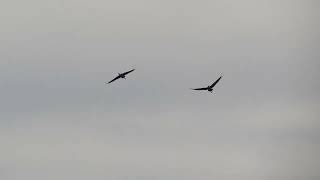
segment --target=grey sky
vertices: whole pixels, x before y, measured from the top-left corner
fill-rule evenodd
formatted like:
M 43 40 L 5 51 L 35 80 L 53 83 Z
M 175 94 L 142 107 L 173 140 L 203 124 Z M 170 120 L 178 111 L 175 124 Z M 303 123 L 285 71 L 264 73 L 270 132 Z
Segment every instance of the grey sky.
M 276 0 L 262 1 L 256 0 L 198 1 L 166 0 L 162 1 L 138 0 L 89 0 L 30 0 L 26 1 L 2 0 L 0 10 L 0 178 L 4 180 L 24 179 L 28 180 L 57 179 L 65 180 L 106 179 L 124 180 L 131 179 L 157 179 L 180 180 L 198 179 L 247 180 L 289 180 L 302 179 L 311 180 L 320 178 L 320 143 L 319 50 L 320 45 L 319 2 L 310 0 Z M 221 75 L 225 75 L 213 94 L 204 92 L 193 92 L 189 88 L 205 86 L 211 83 Z M 105 86 L 104 82 L 110 80 L 119 72 L 127 71 L 132 68 L 137 68 L 127 79 Z

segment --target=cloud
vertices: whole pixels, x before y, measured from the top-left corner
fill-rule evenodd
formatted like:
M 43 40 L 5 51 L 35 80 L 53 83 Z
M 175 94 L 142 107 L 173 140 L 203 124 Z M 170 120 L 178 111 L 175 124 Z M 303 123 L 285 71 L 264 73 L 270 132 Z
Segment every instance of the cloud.
M 319 150 L 319 84 L 315 77 L 319 76 L 318 50 L 319 45 L 318 3 L 311 1 L 274 1 L 262 2 L 250 0 L 234 1 L 162 1 L 154 2 L 142 0 L 134 1 L 44 1 L 33 0 L 26 2 L 7 1 L 0 8 L 2 27 L 0 31 L 0 114 L 0 160 L 0 177 L 5 180 L 20 179 L 177 179 L 319 179 L 318 169 L 320 160 L 316 157 Z M 194 92 L 188 88 L 206 86 L 223 74 L 223 80 L 216 86 L 214 94 Z M 127 78 L 106 87 L 104 82 L 131 68 L 138 69 Z

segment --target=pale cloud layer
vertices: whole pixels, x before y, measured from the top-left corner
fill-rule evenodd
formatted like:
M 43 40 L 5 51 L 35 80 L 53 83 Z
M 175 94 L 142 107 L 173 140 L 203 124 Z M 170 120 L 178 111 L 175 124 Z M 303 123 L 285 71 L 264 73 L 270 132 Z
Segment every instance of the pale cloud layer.
M 281 0 L 259 1 L 255 0 L 199 1 L 166 0 L 162 1 L 96 0 L 67 0 L 63 1 L 35 0 L 23 1 L 5 0 L 0 7 L 0 100 L 0 179 L 7 180 L 56 180 L 148 179 L 191 180 L 195 179 L 210 180 L 214 179 L 231 180 L 315 180 L 320 178 L 320 146 L 319 51 L 320 43 L 319 2 L 310 0 Z M 225 76 L 216 87 L 214 94 L 203 92 L 193 92 L 189 88 L 206 86 L 221 75 Z M 133 68 L 137 69 L 126 78 L 105 87 L 104 82 L 110 80 L 118 73 Z

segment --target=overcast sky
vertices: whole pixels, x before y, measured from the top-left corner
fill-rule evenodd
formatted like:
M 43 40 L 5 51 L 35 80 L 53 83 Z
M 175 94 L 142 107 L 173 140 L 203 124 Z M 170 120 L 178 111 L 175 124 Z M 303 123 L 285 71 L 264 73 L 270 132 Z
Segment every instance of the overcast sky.
M 181 0 L 2 0 L 0 8 L 0 180 L 7 180 L 130 180 L 201 180 L 219 179 L 224 180 L 316 180 L 320 178 L 320 60 L 320 3 L 315 0 L 201 0 L 197 1 Z M 224 76 L 212 93 L 191 91 L 190 88 L 208 86 L 220 76 Z M 120 80 L 106 86 L 105 81 L 111 80 L 114 76 L 132 68 L 137 69 L 124 80 Z

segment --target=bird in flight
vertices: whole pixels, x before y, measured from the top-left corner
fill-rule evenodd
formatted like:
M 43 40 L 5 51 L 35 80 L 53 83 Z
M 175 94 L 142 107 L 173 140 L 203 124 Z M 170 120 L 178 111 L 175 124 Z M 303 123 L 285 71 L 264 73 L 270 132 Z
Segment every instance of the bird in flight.
M 205 88 L 201 88 L 191 89 L 194 90 L 206 90 L 212 93 L 213 89 L 214 86 L 221 80 L 222 76 L 220 76 L 211 86 L 203 87 Z
M 112 82 L 117 80 L 117 79 L 121 78 L 126 79 L 125 76 L 126 78 L 126 75 L 134 71 L 136 69 L 133 69 L 127 72 L 122 73 L 118 73 L 118 76 L 113 79 L 112 80 L 108 82 L 108 84 L 112 83 Z

